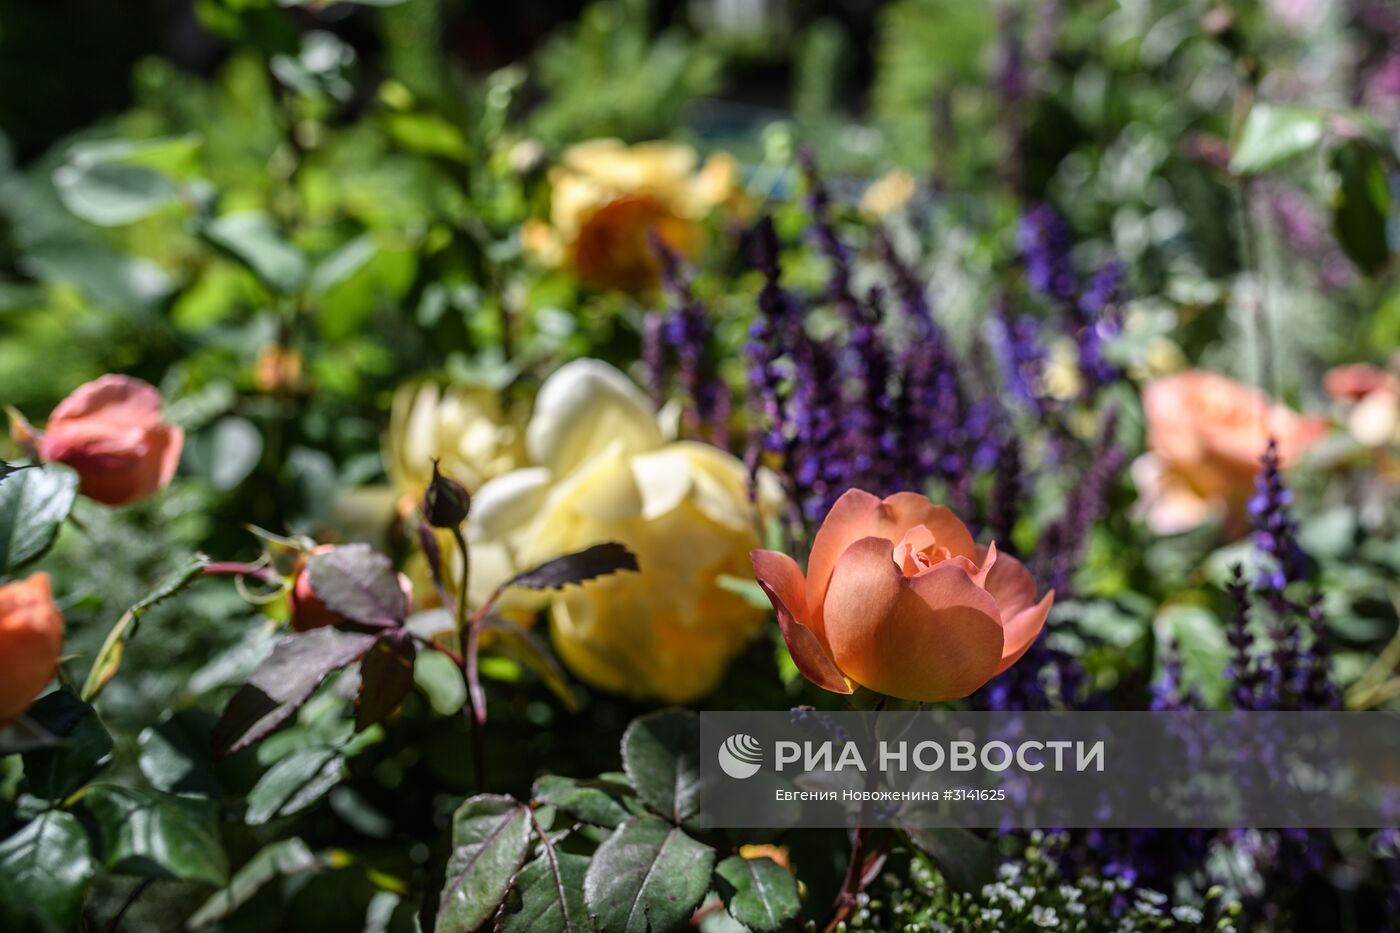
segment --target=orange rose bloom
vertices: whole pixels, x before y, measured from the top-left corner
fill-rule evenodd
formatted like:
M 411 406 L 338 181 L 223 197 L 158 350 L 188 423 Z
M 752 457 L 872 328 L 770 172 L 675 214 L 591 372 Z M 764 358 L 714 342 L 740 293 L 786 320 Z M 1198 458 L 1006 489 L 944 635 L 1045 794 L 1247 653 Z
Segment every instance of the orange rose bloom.
M 168 484 L 177 467 L 184 440 L 182 428 L 162 422 L 162 400 L 158 390 L 144 381 L 110 373 L 78 388 L 53 410 L 43 435 L 38 439 L 37 452 L 42 459 L 66 464 L 77 472 L 81 481 L 80 491 L 87 497 L 110 506 L 126 505 L 145 499 Z
M 1132 474 L 1139 491 L 1139 513 L 1156 534 L 1173 534 L 1188 530 L 1219 514 L 1239 522 L 1270 436 L 1277 440 L 1281 465 L 1290 466 L 1326 431 L 1323 420 L 1305 417 L 1269 399 L 1265 394 L 1221 375 L 1203 371 L 1187 371 L 1149 382 L 1143 390 L 1148 452 L 1133 463 Z
M 812 682 L 832 692 L 850 694 L 856 686 L 908 701 L 935 702 L 965 697 L 1019 660 L 1041 631 L 1053 600 L 1053 592 L 1036 601 L 1036 584 L 1021 563 L 989 546 L 977 546 L 965 526 L 950 510 L 912 492 L 897 493 L 883 500 L 863 491 L 851 489 L 838 500 L 815 536 L 805 578 L 790 556 L 759 549 L 750 554 L 758 581 L 773 604 L 785 641 L 799 670 Z
M 37 573 L 26 579 L 0 586 L 0 729 L 19 717 L 56 675 L 63 640 L 63 618 L 52 599 L 49 576 L 44 573 Z

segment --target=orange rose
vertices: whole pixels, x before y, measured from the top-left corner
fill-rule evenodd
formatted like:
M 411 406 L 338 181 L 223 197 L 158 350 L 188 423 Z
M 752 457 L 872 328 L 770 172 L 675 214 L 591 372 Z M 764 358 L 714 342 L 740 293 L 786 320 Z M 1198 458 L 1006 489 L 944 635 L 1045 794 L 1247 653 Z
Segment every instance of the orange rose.
M 49 576 L 44 573 L 37 573 L 26 579 L 0 586 L 0 729 L 19 717 L 56 675 L 63 640 L 63 618 L 52 599 Z
M 41 459 L 65 463 L 77 472 L 81 481 L 80 491 L 90 498 L 110 506 L 126 505 L 147 498 L 168 484 L 177 466 L 183 444 L 183 429 L 162 421 L 162 397 L 154 387 L 138 379 L 117 375 L 106 375 L 77 389 L 53 410 L 43 435 L 37 439 L 37 453 Z
M 785 641 L 798 668 L 810 681 L 832 692 L 850 694 L 856 685 L 899 699 L 933 703 L 967 696 L 1019 659 L 1041 631 L 1053 600 L 1053 591 L 1037 602 L 1035 581 L 1017 560 L 977 544 L 954 513 L 913 492 L 902 492 L 881 500 L 865 491 L 850 490 L 837 501 L 814 538 L 806 578 L 789 556 L 759 549 L 750 554 L 758 581 L 773 604 Z
M 1305 417 L 1273 401 L 1263 393 L 1218 374 L 1193 369 L 1149 382 L 1142 391 L 1149 452 L 1136 460 L 1131 471 L 1139 491 L 1139 513 L 1155 534 L 1172 534 L 1185 531 L 1221 514 L 1236 522 L 1240 521 L 1269 438 L 1276 437 L 1281 465 L 1290 466 L 1325 432 L 1324 420 Z

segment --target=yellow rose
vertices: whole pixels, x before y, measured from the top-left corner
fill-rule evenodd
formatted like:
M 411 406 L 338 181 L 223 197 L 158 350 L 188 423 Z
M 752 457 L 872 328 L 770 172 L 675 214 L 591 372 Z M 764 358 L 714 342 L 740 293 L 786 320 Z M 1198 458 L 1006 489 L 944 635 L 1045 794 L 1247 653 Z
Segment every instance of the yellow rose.
M 577 676 L 596 687 L 632 697 L 684 703 L 712 691 L 731 660 L 763 626 L 766 614 L 718 585 L 720 575 L 745 576 L 749 551 L 760 545 L 746 469 L 737 458 L 712 446 L 666 439 L 644 394 L 616 368 L 587 358 L 562 366 L 541 388 L 524 440 L 532 466 L 490 481 L 477 492 L 469 525 L 474 549 L 504 547 L 515 567 L 524 568 L 603 541 L 621 541 L 637 554 L 641 572 L 618 574 L 557 592 L 550 599 L 552 638 L 563 661 Z
M 694 255 L 703 241 L 700 221 L 715 207 L 732 198 L 737 188 L 737 165 L 728 154 L 716 154 L 700 169 L 696 152 L 687 146 L 663 142 L 641 143 L 630 147 L 615 139 L 597 139 L 570 147 L 550 174 L 552 190 L 550 221 L 548 229 L 535 222 L 523 228 L 524 248 L 542 262 L 568 265 L 582 281 L 597 287 L 633 292 L 645 290 L 656 282 L 660 271 L 648 235 L 654 230 L 669 247 L 685 255 Z

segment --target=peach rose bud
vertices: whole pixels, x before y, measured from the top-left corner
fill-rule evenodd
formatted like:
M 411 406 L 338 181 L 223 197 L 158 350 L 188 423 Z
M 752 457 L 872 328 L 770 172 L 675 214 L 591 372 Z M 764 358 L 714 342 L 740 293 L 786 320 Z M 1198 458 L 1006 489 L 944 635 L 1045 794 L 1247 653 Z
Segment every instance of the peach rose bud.
M 21 715 L 55 676 L 62 647 L 64 625 L 62 616 L 52 598 L 49 576 L 44 573 L 36 573 L 28 578 L 0 586 L 0 728 L 7 726 Z
M 816 534 L 805 576 L 790 556 L 759 549 L 751 554 L 757 580 L 773 604 L 782 633 L 798 669 L 812 682 L 832 692 L 850 694 L 858 686 L 901 700 L 935 702 L 965 697 L 1017 662 L 1041 632 L 1053 600 L 1053 591 L 1037 601 L 1035 581 L 1017 560 L 975 543 L 967 529 L 951 511 L 913 492 L 898 493 L 882 500 L 864 491 L 850 490 L 837 501 Z
M 40 458 L 65 464 L 79 473 L 81 493 L 108 506 L 124 506 L 147 498 L 168 484 L 177 467 L 184 440 L 183 429 L 162 421 L 162 400 L 158 390 L 144 381 L 111 373 L 78 388 L 55 408 L 36 447 Z
M 336 625 L 345 621 L 344 617 L 330 608 L 315 592 L 306 564 L 311 556 L 328 553 L 335 549 L 335 545 L 324 544 L 314 547 L 301 563 L 296 575 L 289 597 L 292 627 L 295 631 L 304 632 L 323 627 Z M 400 572 L 398 576 L 400 587 L 404 594 L 407 606 L 411 609 L 413 602 L 413 587 L 408 577 Z

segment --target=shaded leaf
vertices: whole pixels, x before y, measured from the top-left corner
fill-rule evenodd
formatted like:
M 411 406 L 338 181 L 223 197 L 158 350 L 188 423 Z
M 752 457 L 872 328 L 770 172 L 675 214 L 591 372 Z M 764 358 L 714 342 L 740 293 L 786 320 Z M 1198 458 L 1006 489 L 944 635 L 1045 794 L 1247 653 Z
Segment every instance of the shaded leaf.
M 248 793 L 245 821 L 248 825 L 260 825 L 274 818 L 293 815 L 313 805 L 323 797 L 346 776 L 344 757 L 337 749 L 312 748 L 294 751 L 274 764 Z
M 604 787 L 613 788 L 619 787 L 602 781 L 583 781 L 561 776 L 547 775 L 536 781 L 531 795 L 536 802 L 552 806 L 571 817 L 582 822 L 613 829 L 622 823 L 631 813 Z
M 281 639 L 274 647 L 272 653 L 230 700 L 212 736 L 216 754 L 228 755 L 254 744 L 288 720 L 329 674 L 359 660 L 375 642 L 375 635 L 346 632 L 327 627 Z
M 71 814 L 58 810 L 50 810 L 41 814 L 14 834 L 0 842 L 0 929 L 11 930 L 49 929 L 66 930 L 75 928 L 95 869 L 87 837 L 77 819 Z
M 623 767 L 637 793 L 652 811 L 678 824 L 690 819 L 698 810 L 701 775 L 698 755 L 699 737 L 698 719 L 692 711 L 669 709 L 642 716 L 630 723 L 622 739 Z
M 209 736 L 217 719 L 204 711 L 182 711 L 173 714 L 157 725 L 143 729 L 138 739 L 139 754 L 138 765 L 143 775 L 157 789 L 170 793 L 215 797 L 221 792 L 212 767 Z
M 801 905 L 795 877 L 787 870 L 768 857 L 750 859 L 735 855 L 723 860 L 716 868 L 719 892 L 729 913 L 735 920 L 760 933 L 778 930 L 797 915 Z
M 555 589 L 625 570 L 635 571 L 639 569 L 636 557 L 626 546 L 615 542 L 606 542 L 551 560 L 519 574 L 505 585 L 531 589 Z
M 0 482 L 0 573 L 8 574 L 43 555 L 52 545 L 76 498 L 79 484 L 77 474 L 67 467 L 46 463 L 42 468 L 30 468 L 17 471 Z
M 279 878 L 321 869 L 322 864 L 299 837 L 271 843 L 256 854 L 235 874 L 227 887 L 218 892 L 202 905 L 187 921 L 186 929 L 198 930 L 214 924 L 227 917 L 252 898 L 267 884 Z
M 53 176 L 54 188 L 63 204 L 72 214 L 94 225 L 115 226 L 130 224 L 149 217 L 167 206 L 178 202 L 178 191 L 168 178 L 148 167 L 116 161 L 86 159 L 58 167 Z
M 543 640 L 533 633 L 508 620 L 493 617 L 486 620 L 482 626 L 483 633 L 489 633 L 492 637 L 490 644 L 493 651 L 510 658 L 533 672 L 570 712 L 577 711 L 577 699 L 574 695 L 562 666 Z
M 588 868 L 584 882 L 585 903 L 598 928 L 619 933 L 645 933 L 683 928 L 709 888 L 715 851 L 653 816 L 641 815 L 628 820 L 599 846 Z
M 413 688 L 416 651 L 412 638 L 406 631 L 400 629 L 380 637 L 361 663 L 361 680 L 356 704 L 355 729 L 361 731 L 385 719 L 396 711 Z
M 1373 146 L 1352 140 L 1337 149 L 1332 158 L 1332 166 L 1340 180 L 1333 194 L 1333 228 L 1338 242 L 1348 257 L 1365 274 L 1374 276 L 1387 266 L 1391 252 L 1387 236 L 1387 222 L 1392 209 L 1392 198 L 1385 163 Z
M 1256 103 L 1249 112 L 1230 161 L 1230 171 L 1237 176 L 1266 172 L 1307 151 L 1321 142 L 1324 134 L 1324 116 L 1320 112 L 1302 107 Z
M 929 856 L 951 886 L 962 893 L 977 892 L 985 885 L 994 882 L 998 857 L 994 845 L 966 829 L 957 827 L 942 828 L 910 827 L 904 829 L 912 843 Z
M 389 558 L 364 544 L 348 544 L 312 556 L 307 565 L 308 578 L 315 594 L 332 611 L 348 619 L 368 625 L 383 626 L 400 624 L 408 612 L 406 600 L 397 575 Z
M 227 881 L 227 862 L 220 835 L 218 804 L 210 799 L 167 795 L 156 792 L 101 783 L 90 788 L 82 798 L 83 805 L 93 816 L 103 838 L 103 863 L 114 872 L 142 877 L 175 879 L 219 885 Z
M 240 212 L 219 217 L 206 224 L 202 233 L 209 241 L 243 263 L 261 279 L 277 291 L 290 292 L 301 284 L 306 274 L 306 261 L 300 252 L 287 242 L 270 217 L 259 212 Z
M 547 851 L 525 866 L 515 878 L 512 895 L 503 905 L 494 926 L 499 933 L 571 933 L 591 930 L 583 896 L 584 878 L 590 861 L 586 856 L 556 851 L 552 856 Z
M 60 740 L 58 745 L 35 749 L 22 755 L 29 792 L 48 800 L 61 800 L 89 782 L 111 760 L 113 741 L 94 709 L 80 699 L 66 686 L 41 697 L 30 708 L 26 716 L 41 729 Z
M 452 843 L 437 919 L 437 933 L 471 933 L 493 915 L 505 896 L 528 851 L 530 824 L 528 809 L 509 796 L 479 795 L 465 801 L 453 816 Z

